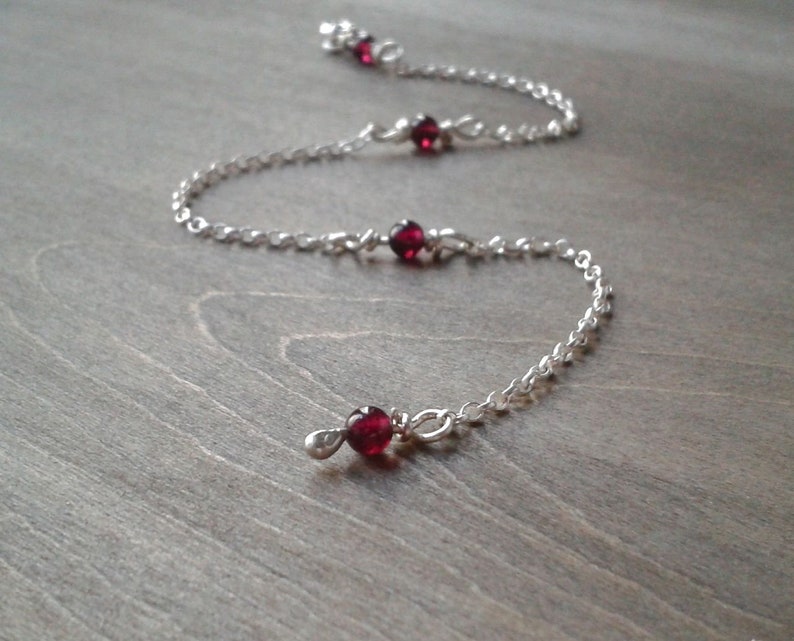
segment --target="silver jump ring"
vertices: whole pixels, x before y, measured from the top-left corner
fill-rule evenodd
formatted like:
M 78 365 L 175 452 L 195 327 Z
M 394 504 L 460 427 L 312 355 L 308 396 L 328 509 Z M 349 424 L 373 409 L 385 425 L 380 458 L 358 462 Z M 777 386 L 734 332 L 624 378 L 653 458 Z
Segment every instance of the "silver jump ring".
M 411 422 L 413 439 L 422 443 L 430 443 L 438 441 L 449 435 L 454 426 L 456 417 L 454 413 L 446 409 L 425 409 L 412 417 Z M 435 420 L 437 424 L 435 428 L 427 432 L 420 432 L 418 429 L 422 424 Z

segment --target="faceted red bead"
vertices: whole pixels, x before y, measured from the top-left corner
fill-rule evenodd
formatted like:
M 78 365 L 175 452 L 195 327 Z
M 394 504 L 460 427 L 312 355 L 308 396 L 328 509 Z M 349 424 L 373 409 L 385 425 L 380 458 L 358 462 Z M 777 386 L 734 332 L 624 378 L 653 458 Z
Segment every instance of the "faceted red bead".
M 430 150 L 440 134 L 440 129 L 435 119 L 429 116 L 425 116 L 419 115 L 412 123 L 410 136 L 415 145 L 421 150 Z
M 405 260 L 411 260 L 415 258 L 424 246 L 425 242 L 424 233 L 420 225 L 415 222 L 408 220 L 403 220 L 394 225 L 389 233 L 389 244 L 392 250 L 401 258 Z
M 373 456 L 382 453 L 390 443 L 393 432 L 390 418 L 383 410 L 376 407 L 365 406 L 354 410 L 346 421 L 347 433 L 347 441 L 353 449 L 365 456 Z
M 372 45 L 375 39 L 371 36 L 367 36 L 355 44 L 353 48 L 353 55 L 363 64 L 369 66 L 374 65 L 375 61 L 372 51 Z

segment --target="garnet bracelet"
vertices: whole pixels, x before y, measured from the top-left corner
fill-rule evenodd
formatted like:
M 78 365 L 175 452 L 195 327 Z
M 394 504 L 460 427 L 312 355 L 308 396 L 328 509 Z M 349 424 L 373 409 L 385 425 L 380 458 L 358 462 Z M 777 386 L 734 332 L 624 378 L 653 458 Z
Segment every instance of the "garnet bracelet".
M 371 142 L 413 142 L 419 153 L 435 153 L 452 145 L 454 140 L 492 139 L 502 144 L 523 144 L 556 140 L 577 133 L 581 122 L 571 100 L 544 84 L 521 77 L 474 68 L 467 69 L 444 65 L 412 66 L 402 62 L 403 47 L 391 40 L 379 41 L 347 21 L 322 24 L 323 47 L 330 52 L 348 52 L 365 66 L 381 69 L 400 77 L 434 79 L 484 85 L 513 91 L 549 106 L 562 115 L 541 126 L 524 123 L 514 128 L 502 123 L 493 127 L 472 115 L 440 120 L 421 114 L 411 119 L 400 118 L 391 129 L 371 122 L 353 139 L 235 158 L 227 163 L 214 163 L 205 171 L 197 172 L 182 182 L 172 198 L 176 221 L 193 234 L 226 243 L 237 242 L 249 247 L 294 248 L 301 251 L 320 251 L 331 254 L 371 252 L 386 244 L 402 261 L 416 261 L 423 250 L 436 259 L 444 255 L 463 255 L 473 259 L 539 257 L 555 258 L 573 265 L 592 289 L 592 302 L 567 336 L 522 375 L 514 379 L 502 390 L 492 391 L 483 402 L 468 401 L 457 411 L 449 409 L 425 409 L 413 415 L 397 409 L 387 411 L 367 405 L 352 412 L 343 427 L 316 431 L 305 437 L 305 449 L 309 455 L 320 460 L 331 456 L 345 441 L 366 457 L 383 453 L 391 441 L 429 443 L 448 437 L 458 427 L 482 422 L 487 415 L 506 412 L 514 403 L 531 401 L 531 396 L 590 343 L 603 318 L 611 313 L 612 289 L 588 250 L 575 250 L 565 238 L 552 242 L 534 237 L 524 237 L 512 240 L 497 236 L 482 241 L 449 229 L 424 229 L 414 221 L 404 220 L 395 224 L 385 236 L 369 228 L 362 233 L 337 232 L 314 235 L 212 223 L 193 213 L 193 204 L 204 191 L 225 178 L 275 167 L 344 157 L 360 150 Z

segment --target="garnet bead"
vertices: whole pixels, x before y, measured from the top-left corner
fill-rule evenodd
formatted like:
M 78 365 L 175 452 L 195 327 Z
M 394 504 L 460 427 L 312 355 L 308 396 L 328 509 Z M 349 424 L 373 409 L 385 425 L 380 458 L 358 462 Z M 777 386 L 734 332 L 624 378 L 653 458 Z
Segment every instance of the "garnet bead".
M 389 233 L 389 244 L 392 250 L 401 258 L 405 260 L 410 260 L 414 259 L 424 246 L 425 242 L 424 233 L 420 225 L 415 222 L 408 220 L 403 220 L 394 225 Z
M 390 418 L 383 410 L 376 407 L 366 406 L 357 409 L 351 413 L 346 422 L 347 432 L 347 441 L 353 449 L 365 456 L 374 456 L 382 453 L 390 443 L 393 431 Z
M 430 150 L 440 134 L 440 129 L 435 119 L 429 116 L 419 115 L 412 121 L 410 137 L 419 150 Z
M 375 39 L 371 36 L 366 36 L 356 43 L 353 48 L 353 53 L 360 63 L 369 66 L 374 65 L 375 61 L 372 51 L 372 45 Z

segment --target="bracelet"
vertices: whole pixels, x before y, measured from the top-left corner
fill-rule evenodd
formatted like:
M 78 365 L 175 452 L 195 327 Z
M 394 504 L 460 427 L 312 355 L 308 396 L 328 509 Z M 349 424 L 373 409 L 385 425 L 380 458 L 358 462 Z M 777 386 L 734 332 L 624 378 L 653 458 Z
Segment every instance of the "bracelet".
M 317 459 L 329 458 L 346 440 L 353 449 L 366 456 L 382 454 L 393 439 L 399 442 L 431 443 L 446 438 L 458 428 L 481 423 L 486 417 L 507 412 L 513 404 L 531 402 L 533 393 L 541 391 L 551 378 L 591 344 L 595 333 L 612 310 L 612 288 L 588 250 L 575 250 L 565 238 L 552 242 L 532 236 L 512 240 L 497 236 L 482 241 L 448 228 L 423 230 L 414 220 L 398 221 L 386 235 L 367 228 L 363 233 L 337 232 L 316 235 L 259 229 L 210 222 L 192 212 L 193 204 L 206 189 L 229 177 L 276 167 L 344 157 L 359 151 L 372 141 L 400 143 L 411 140 L 419 153 L 435 153 L 452 145 L 454 139 L 466 141 L 491 138 L 502 144 L 522 144 L 554 140 L 577 133 L 581 123 L 572 101 L 543 83 L 487 70 L 440 65 L 411 66 L 401 61 L 404 49 L 393 40 L 377 41 L 369 34 L 345 20 L 321 25 L 324 49 L 333 53 L 348 52 L 364 66 L 382 69 L 399 77 L 436 79 L 478 84 L 510 90 L 550 106 L 563 116 L 541 127 L 524 123 L 514 128 L 504 124 L 491 127 L 472 115 L 438 121 L 421 113 L 412 119 L 401 118 L 390 129 L 371 122 L 352 139 L 236 158 L 226 163 L 214 163 L 205 171 L 196 172 L 174 192 L 172 205 L 176 221 L 194 235 L 226 243 L 237 242 L 246 247 L 264 246 L 334 254 L 370 252 L 387 245 L 402 261 L 416 261 L 421 251 L 428 252 L 433 259 L 460 254 L 472 259 L 550 257 L 572 264 L 592 289 L 592 302 L 565 339 L 502 390 L 492 391 L 483 402 L 468 401 L 458 410 L 428 408 L 414 414 L 394 408 L 387 411 L 369 405 L 353 410 L 343 427 L 314 431 L 305 438 L 304 446 L 309 455 Z

